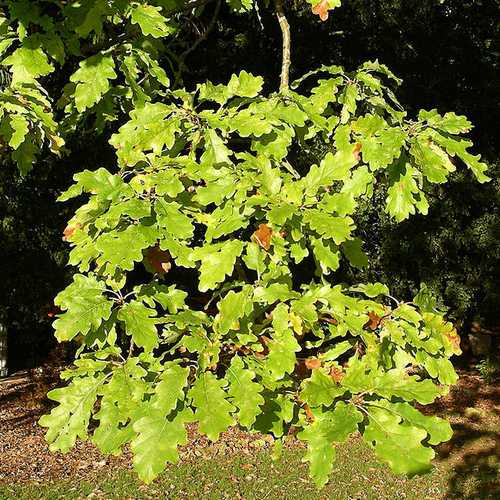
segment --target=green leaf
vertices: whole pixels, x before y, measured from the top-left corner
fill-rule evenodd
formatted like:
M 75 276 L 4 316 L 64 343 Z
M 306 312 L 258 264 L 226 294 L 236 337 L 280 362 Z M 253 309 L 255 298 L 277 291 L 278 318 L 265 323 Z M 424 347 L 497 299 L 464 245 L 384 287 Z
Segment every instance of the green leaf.
M 288 219 L 290 219 L 297 209 L 294 205 L 288 204 L 281 204 L 279 205 L 274 205 L 271 210 L 267 214 L 268 220 L 273 224 L 279 225 L 283 225 Z
M 353 227 L 353 220 L 349 217 L 338 217 L 332 216 L 317 209 L 309 209 L 304 212 L 303 219 L 311 228 L 313 230 L 325 237 L 331 239 L 338 245 L 350 238 Z
M 217 441 L 221 433 L 227 430 L 234 422 L 232 414 L 236 409 L 227 399 L 227 395 L 224 389 L 226 381 L 217 379 L 213 373 L 209 372 L 203 372 L 197 378 L 190 392 L 196 410 L 195 414 L 195 418 L 199 423 L 199 430 L 206 435 L 211 441 Z
M 263 78 L 259 76 L 256 77 L 245 71 L 241 71 L 239 75 L 233 74 L 229 82 L 227 87 L 230 95 L 242 97 L 256 97 L 261 91 L 263 84 Z
M 333 411 L 329 411 L 321 415 L 299 433 L 298 438 L 307 442 L 308 450 L 303 460 L 309 461 L 310 475 L 319 489 L 323 487 L 328 481 L 329 476 L 332 470 L 335 457 L 335 449 L 333 445 L 334 442 L 344 442 L 348 436 L 356 431 L 359 423 L 363 420 L 362 414 L 351 405 L 343 402 L 338 402 Z
M 132 24 L 138 24 L 140 27 L 143 34 L 147 36 L 150 35 L 155 38 L 159 38 L 170 34 L 176 31 L 175 26 L 170 25 L 167 19 L 161 15 L 161 7 L 153 7 L 155 6 L 144 4 L 146 5 L 136 5 L 131 12 L 131 20 Z
M 167 195 L 172 198 L 175 198 L 176 196 L 184 191 L 184 186 L 177 176 L 173 172 L 169 171 L 163 171 L 157 173 L 153 175 L 151 180 L 155 188 L 156 193 L 161 196 Z
M 323 405 L 327 406 L 331 405 L 336 398 L 342 395 L 346 392 L 346 389 L 336 384 L 330 376 L 320 369 L 313 369 L 312 374 L 309 378 L 304 380 L 301 385 L 301 390 L 300 397 L 303 402 L 307 403 L 310 407 L 314 407 Z
M 232 117 L 230 121 L 231 130 L 237 130 L 241 137 L 248 137 L 252 135 L 256 137 L 259 137 L 272 131 L 272 126 L 270 122 L 268 122 L 264 116 L 254 114 L 248 109 L 244 109 Z
M 187 239 L 192 237 L 194 232 L 194 227 L 189 217 L 181 212 L 179 203 L 171 202 L 170 203 L 163 199 L 157 199 L 155 205 L 155 210 L 157 217 L 158 225 L 162 228 L 166 230 L 166 234 L 181 239 Z
M 194 261 L 201 260 L 200 271 L 200 275 L 199 290 L 203 292 L 213 289 L 224 280 L 226 276 L 232 274 L 237 257 L 241 254 L 244 245 L 241 241 L 234 240 L 211 246 L 206 246 L 197 252 L 193 252 L 190 259 Z
M 374 298 L 381 295 L 389 295 L 389 290 L 387 286 L 381 283 L 368 283 L 366 284 L 361 284 L 351 288 L 352 291 L 363 292 L 367 297 Z
M 403 418 L 410 425 L 424 429 L 429 434 L 429 444 L 436 445 L 450 440 L 453 435 L 453 431 L 450 424 L 445 420 L 436 416 L 428 416 L 424 415 L 414 407 L 407 403 L 393 403 L 383 400 L 367 404 L 387 409 L 391 413 L 396 414 Z
M 450 134 L 457 134 L 466 133 L 471 130 L 472 126 L 468 119 L 464 116 L 457 115 L 453 112 L 449 112 L 442 116 L 438 113 L 436 109 L 429 111 L 421 110 L 418 116 L 419 120 L 425 121 L 429 125 L 434 128 L 441 130 Z
M 171 314 L 175 314 L 186 307 L 185 300 L 188 294 L 185 292 L 176 288 L 175 285 L 168 286 L 157 283 L 148 283 L 150 284 L 140 286 L 137 291 L 137 298 L 147 304 L 149 307 L 154 308 L 156 303 L 160 304 L 163 308 Z
M 414 176 L 416 172 L 415 169 L 408 164 L 406 164 L 404 173 L 400 175 L 399 179 L 392 184 L 388 189 L 387 204 L 386 211 L 399 222 L 408 218 L 411 214 L 415 214 L 415 207 L 417 203 L 417 199 L 415 196 L 419 191 Z
M 162 411 L 156 409 L 151 411 L 149 415 L 143 417 L 134 423 L 134 430 L 138 435 L 131 443 L 131 448 L 134 456 L 133 461 L 134 468 L 143 482 L 149 483 L 155 479 L 163 470 L 167 462 L 176 463 L 179 458 L 177 447 L 187 443 L 187 433 L 185 427 L 185 415 L 181 412 L 175 412 L 167 417 Z
M 358 162 L 352 152 L 352 147 L 349 143 L 344 150 L 338 151 L 335 154 L 329 153 L 324 157 L 319 166 L 313 165 L 303 180 L 305 188 L 306 194 L 310 196 L 315 196 L 320 187 L 329 186 L 336 180 L 342 180 L 349 176 L 349 170 Z
M 261 411 L 261 406 L 266 402 L 261 394 L 264 388 L 260 384 L 255 382 L 255 372 L 245 367 L 242 358 L 236 355 L 233 358 L 226 374 L 226 377 L 230 383 L 228 390 L 228 395 L 231 399 L 231 401 L 238 409 L 236 416 L 240 425 L 250 428 L 254 423 L 258 415 Z
M 48 398 L 59 403 L 49 414 L 41 417 L 38 424 L 48 428 L 45 438 L 49 445 L 50 451 L 60 451 L 66 454 L 74 445 L 77 438 L 86 439 L 87 435 L 87 428 L 96 399 L 99 386 L 105 381 L 107 375 L 100 374 L 74 379 L 67 387 L 54 389 L 47 394 Z
M 442 183 L 446 182 L 450 173 L 456 170 L 453 164 L 446 153 L 438 146 L 429 141 L 424 138 L 418 138 L 412 145 L 410 152 L 426 177 L 430 183 Z
M 404 145 L 407 136 L 405 131 L 395 127 L 382 130 L 373 136 L 361 138 L 362 147 L 361 152 L 364 161 L 369 164 L 371 169 L 375 170 L 387 167 L 389 165 L 400 156 L 401 150 Z
M 115 65 L 112 57 L 97 54 L 84 60 L 79 63 L 79 69 L 71 75 L 70 81 L 77 83 L 74 95 L 76 107 L 79 112 L 82 112 L 98 103 L 106 92 L 110 89 L 110 80 L 115 79 L 117 76 L 114 70 Z
M 273 310 L 273 318 L 272 322 L 273 328 L 272 340 L 267 345 L 269 352 L 267 359 L 267 366 L 276 380 L 282 379 L 287 373 L 292 373 L 295 367 L 296 361 L 296 352 L 300 351 L 300 346 L 295 338 L 293 331 L 288 327 L 289 319 L 288 308 L 284 304 L 280 304 Z
M 35 142 L 25 140 L 11 154 L 12 160 L 16 163 L 21 176 L 25 176 L 29 172 L 31 171 L 36 160 L 36 155 L 40 152 Z
M 228 3 L 232 10 L 233 10 L 238 13 L 242 13 L 250 11 L 253 7 L 254 6 L 253 1 L 254 0 L 228 0 Z
M 357 106 L 356 100 L 358 99 L 358 88 L 355 82 L 350 82 L 346 87 L 339 99 L 339 101 L 343 106 L 341 112 L 341 123 L 344 124 L 348 122 L 350 115 L 352 115 L 356 112 Z
M 224 199 L 233 195 L 236 189 L 234 180 L 232 176 L 228 175 L 210 183 L 206 186 L 198 188 L 194 197 L 193 200 L 205 206 L 213 203 L 220 206 Z
M 416 356 L 416 360 L 423 365 L 431 377 L 437 378 L 441 384 L 449 385 L 454 384 L 458 381 L 458 376 L 452 363 L 449 359 L 433 356 L 422 350 L 418 350 Z
M 123 195 L 132 195 L 133 192 L 129 185 L 125 184 L 122 178 L 118 175 L 112 174 L 104 168 L 100 168 L 95 171 L 85 170 L 75 175 L 73 178 L 76 183 L 58 197 L 58 201 L 66 201 L 79 195 L 83 192 L 95 194 L 98 198 L 112 201 L 116 201 Z
M 109 8 L 108 3 L 104 0 L 97 0 L 86 5 L 90 6 L 81 20 L 81 24 L 78 24 L 75 28 L 75 30 L 81 37 L 86 38 L 93 31 L 96 35 L 100 35 L 102 32 L 103 19 L 109 12 Z
M 15 85 L 35 82 L 37 78 L 50 74 L 54 68 L 48 61 L 48 59 L 42 49 L 33 44 L 27 43 L 23 46 L 18 48 L 9 56 L 2 61 L 2 65 L 11 67 L 12 75 L 12 84 Z
M 12 134 L 9 141 L 9 145 L 14 149 L 16 149 L 24 142 L 25 138 L 29 131 L 29 123 L 24 116 L 17 114 L 10 116 L 10 125 L 12 129 Z
M 415 474 L 427 471 L 431 468 L 430 462 L 434 456 L 433 450 L 422 445 L 422 441 L 426 438 L 427 434 L 426 430 L 401 422 L 401 417 L 382 408 L 369 407 L 369 423 L 366 427 L 363 436 L 364 440 L 373 446 L 376 455 L 382 460 L 386 461 L 394 472 L 398 474 Z
M 201 158 L 202 163 L 210 166 L 214 166 L 222 164 L 230 164 L 232 163 L 229 157 L 232 153 L 227 147 L 214 129 L 208 129 L 205 134 L 205 150 Z
M 142 347 L 148 352 L 158 346 L 158 335 L 156 327 L 156 311 L 145 306 L 142 302 L 137 301 L 133 301 L 122 306 L 118 313 L 118 319 L 124 322 L 127 334 L 131 336 L 133 341 L 137 346 Z
M 239 320 L 246 315 L 249 303 L 251 288 L 246 286 L 242 291 L 238 292 L 230 291 L 217 305 L 219 312 L 215 321 L 217 325 L 213 327 L 220 333 L 225 334 L 232 330 L 240 330 Z
M 184 400 L 184 389 L 186 385 L 189 374 L 189 368 L 182 367 L 172 362 L 167 363 L 163 372 L 161 373 L 160 380 L 156 386 L 155 391 L 149 402 L 152 409 L 157 410 L 167 415 L 176 408 L 179 400 Z
M 284 301 L 288 300 L 292 298 L 296 298 L 300 295 L 298 293 L 291 290 L 289 285 L 280 283 L 273 283 L 265 288 L 261 286 L 255 288 L 254 293 L 254 299 L 257 301 L 268 304 L 272 304 L 278 301 Z
M 162 103 L 151 103 L 147 102 L 142 107 L 134 109 L 130 113 L 131 119 L 121 127 L 117 133 L 112 135 L 109 143 L 116 148 L 119 162 L 122 166 L 132 166 L 146 159 L 149 151 L 154 155 L 160 155 L 165 146 L 169 149 L 173 147 L 180 124 L 179 118 L 169 116 L 171 111 L 170 107 Z
M 93 276 L 87 276 L 76 274 L 73 278 L 73 282 L 64 290 L 58 294 L 54 301 L 55 305 L 59 306 L 62 311 L 66 311 L 58 317 L 53 324 L 55 331 L 56 338 L 60 341 L 69 341 L 76 337 L 78 334 L 85 335 L 93 330 L 97 330 L 103 321 L 107 320 L 110 316 L 113 303 L 106 298 L 103 294 L 105 287 L 104 282 L 98 280 Z
M 338 249 L 326 240 L 323 240 L 314 238 L 310 241 L 312 241 L 313 250 L 315 258 L 320 265 L 323 274 L 328 275 L 332 271 L 336 271 L 339 267 L 339 253 Z
M 363 242 L 358 238 L 354 238 L 354 239 L 343 242 L 341 248 L 343 252 L 349 261 L 350 265 L 359 269 L 363 269 L 364 267 L 368 266 L 368 256 L 363 252 L 362 248 Z
M 141 378 L 137 378 L 133 370 L 127 364 L 121 368 L 115 369 L 110 382 L 100 387 L 99 392 L 102 397 L 98 412 L 92 417 L 100 422 L 92 437 L 93 443 L 105 454 L 119 454 L 123 445 L 131 440 L 135 435 L 132 425 L 139 413 L 138 409 L 143 398 L 147 386 Z
M 489 182 L 491 179 L 484 173 L 488 170 L 488 166 L 485 163 L 481 162 L 481 155 L 473 155 L 466 150 L 472 146 L 471 141 L 461 140 L 457 140 L 451 137 L 446 137 L 437 133 L 430 135 L 434 141 L 446 149 L 447 153 L 451 156 L 457 156 L 471 169 L 477 180 L 481 183 Z
M 350 178 L 344 181 L 344 184 L 342 188 L 341 193 L 347 193 L 353 197 L 356 197 L 364 195 L 368 192 L 374 180 L 373 174 L 369 172 L 367 166 L 362 166 L 353 171 Z
M 327 194 L 323 197 L 319 205 L 319 207 L 329 213 L 335 213 L 341 217 L 352 214 L 355 210 L 357 206 L 357 202 L 354 197 L 350 193 L 345 192 L 339 193 Z
M 142 251 L 156 242 L 156 231 L 150 227 L 138 224 L 129 226 L 123 231 L 116 231 L 105 233 L 98 237 L 95 243 L 95 247 L 101 254 L 97 261 L 100 266 L 106 264 L 106 271 L 112 275 L 117 269 L 126 270 L 132 270 L 134 267 L 134 263 L 142 261 L 143 257 Z
M 263 158 L 261 166 L 260 166 L 262 173 L 259 179 L 261 183 L 262 187 L 266 193 L 273 195 L 278 193 L 282 186 L 283 181 L 280 170 L 276 168 L 271 168 L 271 162 L 267 158 Z
M 364 362 L 351 359 L 350 363 L 345 376 L 342 380 L 342 385 L 355 393 L 362 392 L 375 393 L 390 400 L 394 395 L 407 401 L 416 401 L 422 404 L 427 404 L 431 403 L 445 391 L 428 379 L 421 380 L 416 376 L 408 376 L 403 369 L 392 369 L 384 372 L 376 371 L 368 371 Z
M 351 342 L 347 341 L 342 342 L 338 343 L 319 355 L 319 358 L 324 361 L 333 361 L 337 359 L 343 354 L 353 347 Z

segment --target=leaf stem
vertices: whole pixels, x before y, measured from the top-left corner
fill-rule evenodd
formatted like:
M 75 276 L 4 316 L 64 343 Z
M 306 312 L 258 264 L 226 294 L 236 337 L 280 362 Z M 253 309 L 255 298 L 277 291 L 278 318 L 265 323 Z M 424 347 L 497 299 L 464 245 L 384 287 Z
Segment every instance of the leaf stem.
M 289 73 L 291 62 L 291 42 L 290 27 L 283 8 L 282 0 L 275 0 L 275 5 L 276 13 L 282 34 L 283 45 L 282 46 L 282 62 L 280 80 L 280 93 L 286 93 L 289 89 Z

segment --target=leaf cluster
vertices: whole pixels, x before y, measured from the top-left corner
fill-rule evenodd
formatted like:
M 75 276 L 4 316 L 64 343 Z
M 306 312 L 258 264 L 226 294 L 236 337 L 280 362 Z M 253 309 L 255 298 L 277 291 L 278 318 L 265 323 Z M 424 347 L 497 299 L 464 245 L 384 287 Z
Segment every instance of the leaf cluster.
M 192 92 L 174 90 L 163 100 L 138 106 L 110 141 L 116 150 L 120 171 L 114 174 L 104 168 L 75 174 L 75 184 L 59 197 L 62 201 L 85 194 L 88 198 L 70 221 L 64 235 L 71 244 L 70 263 L 81 271 L 55 301 L 63 312 L 54 324 L 58 340 L 78 339 L 81 345 L 75 368 L 64 373 L 71 383 L 50 396 L 61 404 L 42 420 L 52 449 L 68 450 L 78 437 L 86 437 L 90 419 L 100 422 L 91 438 L 105 452 L 118 453 L 124 444 L 131 441 L 135 468 L 143 480 L 152 481 L 168 461 L 177 461 L 176 446 L 186 442 L 185 423 L 197 421 L 200 431 L 215 441 L 231 424 L 271 434 L 279 444 L 293 427 L 307 444 L 312 477 L 320 487 L 326 482 L 334 460 L 334 444 L 359 431 L 381 459 L 387 461 L 396 472 L 413 474 L 427 469 L 434 453 L 429 446 L 450 438 L 450 425 L 436 417 L 426 417 L 411 405 L 431 403 L 457 380 L 449 357 L 460 352 L 458 334 L 430 303 L 417 296 L 412 303 L 399 303 L 380 282 L 346 288 L 332 279 L 342 260 L 357 268 L 367 265 L 353 219 L 359 203 L 370 199 L 376 182 L 386 186 L 386 211 L 398 221 L 427 209 L 425 189 L 429 183 L 443 183 L 454 169 L 453 157 L 458 155 L 483 182 L 486 166 L 466 151 L 470 144 L 458 136 L 471 128 L 467 120 L 452 113 L 421 112 L 415 121 L 408 118 L 391 89 L 399 80 L 385 67 L 375 61 L 350 74 L 339 67 L 325 67 L 298 80 L 287 94 L 262 94 L 263 79 L 241 71 L 225 85 L 201 84 Z M 328 150 L 319 164 L 300 172 L 293 164 L 293 151 L 321 136 Z M 190 294 L 176 286 L 169 274 L 180 268 L 195 272 L 198 292 Z M 296 283 L 296 266 L 309 259 L 315 269 L 309 282 Z M 141 266 L 150 278 L 135 284 L 134 275 Z

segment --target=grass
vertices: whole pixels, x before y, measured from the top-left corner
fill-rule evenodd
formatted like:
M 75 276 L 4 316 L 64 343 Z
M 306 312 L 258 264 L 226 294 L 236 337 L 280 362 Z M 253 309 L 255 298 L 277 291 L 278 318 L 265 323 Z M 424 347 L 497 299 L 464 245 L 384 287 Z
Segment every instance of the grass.
M 449 419 L 454 430 L 454 438 L 436 449 L 435 469 L 425 475 L 411 478 L 394 475 L 385 465 L 381 464 L 359 436 L 337 447 L 337 458 L 329 484 L 319 492 L 308 478 L 307 464 L 301 463 L 305 450 L 294 441 L 286 447 L 280 460 L 272 461 L 269 441 L 237 430 L 229 430 L 218 443 L 209 444 L 207 440 L 194 433 L 192 442 L 181 450 L 182 461 L 177 465 L 170 465 L 157 481 L 149 485 L 141 484 L 129 466 L 129 453 L 119 459 L 105 459 L 91 447 L 83 446 L 66 456 L 49 454 L 37 440 L 44 442 L 40 432 L 33 432 L 34 419 L 30 415 L 19 428 L 5 425 L 0 431 L 0 449 L 4 450 L 1 465 L 9 465 L 0 470 L 4 477 L 16 478 L 12 481 L 0 480 L 0 500 L 73 499 L 87 498 L 102 499 L 249 499 L 266 500 L 385 499 L 500 499 L 499 457 L 500 453 L 499 414 L 500 389 L 494 385 L 487 385 L 474 374 L 462 374 L 461 382 L 448 396 L 438 401 L 430 412 Z M 21 400 L 13 400 L 10 404 L 21 410 L 27 407 Z M 24 414 L 18 411 L 5 416 L 15 420 Z M 51 465 L 54 460 L 66 468 Z M 31 476 L 38 476 L 37 480 L 26 480 Z M 31 467 L 22 467 L 25 462 Z M 59 478 L 50 481 L 47 477 Z
M 109 471 L 93 481 L 88 480 L 75 484 L 69 480 L 42 484 L 20 483 L 0 486 L 0 499 L 41 499 L 112 498 L 127 499 L 173 498 L 190 499 L 196 498 L 211 499 L 296 499 L 301 500 L 324 499 L 405 499 L 448 498 L 453 496 L 450 488 L 455 472 L 450 464 L 439 463 L 433 471 L 425 475 L 412 478 L 396 476 L 376 460 L 372 453 L 360 439 L 354 438 L 344 445 L 338 447 L 337 460 L 329 484 L 319 492 L 309 480 L 307 474 L 307 465 L 301 462 L 304 450 L 293 447 L 285 449 L 280 460 L 273 463 L 269 450 L 258 450 L 254 453 L 220 454 L 202 456 L 194 460 L 182 462 L 175 466 L 169 466 L 166 471 L 157 481 L 147 486 L 140 483 L 131 470 L 125 469 Z M 467 475 L 462 478 L 459 498 L 495 498 L 487 493 L 476 495 L 481 489 L 483 480 L 492 481 L 491 477 L 483 477 L 479 474 Z

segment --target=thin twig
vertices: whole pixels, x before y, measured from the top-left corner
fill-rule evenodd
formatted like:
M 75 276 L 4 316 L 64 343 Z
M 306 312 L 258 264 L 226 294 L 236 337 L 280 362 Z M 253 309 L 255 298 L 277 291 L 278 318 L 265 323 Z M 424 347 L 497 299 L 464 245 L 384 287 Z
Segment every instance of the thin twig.
M 184 62 L 188 55 L 194 51 L 208 36 L 215 26 L 220 11 L 221 5 L 221 0 L 217 0 L 214 10 L 213 15 L 207 27 L 198 39 L 189 47 L 178 57 L 179 70 L 176 76 L 176 79 L 173 86 L 175 88 L 179 82 L 181 78 L 182 72 L 184 70 L 185 66 Z
M 275 0 L 276 15 L 281 29 L 283 42 L 282 51 L 282 63 L 280 79 L 280 92 L 285 93 L 289 90 L 289 75 L 291 60 L 291 42 L 290 27 L 283 8 L 282 0 Z
M 203 6 L 211 2 L 213 0 L 197 0 L 190 2 L 185 5 L 182 7 L 173 11 L 174 13 L 179 12 L 188 11 L 200 6 Z

